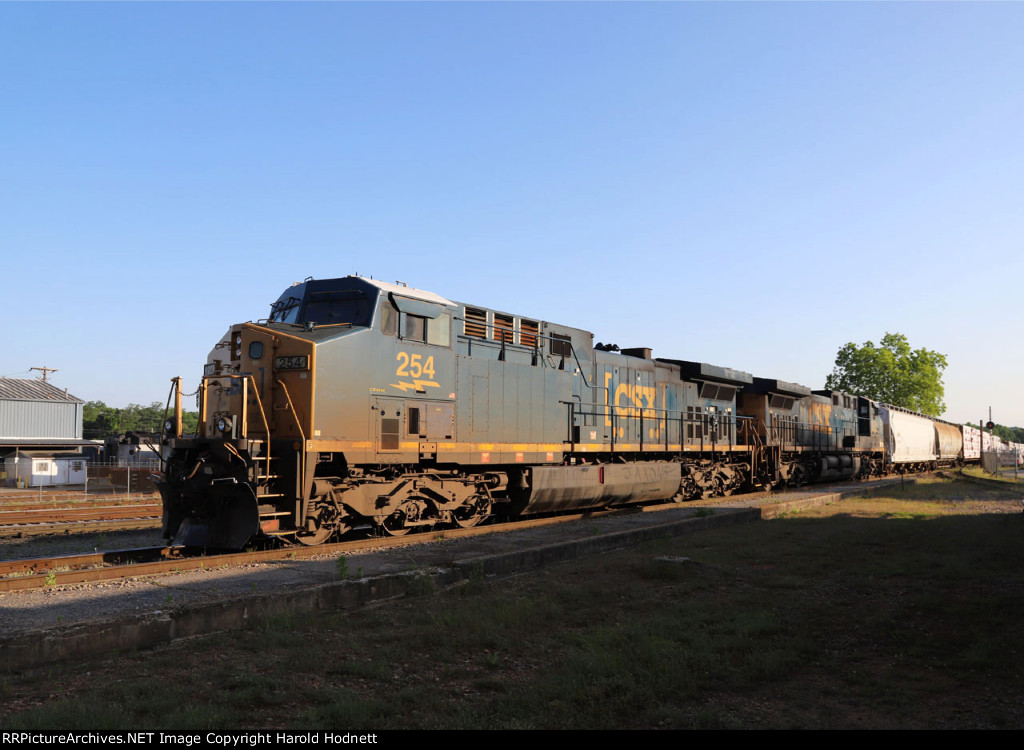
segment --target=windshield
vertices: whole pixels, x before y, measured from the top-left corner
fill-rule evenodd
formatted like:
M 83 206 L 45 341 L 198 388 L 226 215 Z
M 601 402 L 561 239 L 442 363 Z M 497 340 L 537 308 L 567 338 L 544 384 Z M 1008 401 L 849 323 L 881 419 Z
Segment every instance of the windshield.
M 338 324 L 349 324 L 355 326 L 369 326 L 373 311 L 372 302 L 362 290 L 343 290 L 337 291 L 310 292 L 303 308 L 300 322 L 310 322 L 321 325 Z
M 285 296 L 271 304 L 271 314 L 269 318 L 270 322 L 296 323 L 298 318 L 299 306 L 301 301 L 298 297 L 292 296 Z
M 376 294 L 362 289 L 323 289 L 325 282 L 311 282 L 304 288 L 298 288 L 287 292 L 271 305 L 269 321 L 290 324 L 336 325 L 369 326 L 373 318 Z

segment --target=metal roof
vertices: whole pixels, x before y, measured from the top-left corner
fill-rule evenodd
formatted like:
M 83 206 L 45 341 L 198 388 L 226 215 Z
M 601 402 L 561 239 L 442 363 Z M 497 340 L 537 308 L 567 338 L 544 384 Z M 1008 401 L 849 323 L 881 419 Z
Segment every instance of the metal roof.
M 30 448 L 55 447 L 62 447 L 95 446 L 102 447 L 102 442 L 86 439 L 38 438 L 0 438 L 0 448 L 19 448 L 26 447 Z
M 77 460 L 85 460 L 89 457 L 82 453 L 78 453 L 58 452 L 52 449 L 37 449 L 33 450 L 20 450 L 16 456 L 39 459 L 55 459 L 59 458 Z M 12 453 L 10 457 L 15 457 Z
M 770 393 L 799 398 L 807 397 L 813 394 L 809 387 L 794 383 L 773 379 L 755 377 L 753 386 L 748 386 L 745 390 L 754 393 Z
M 47 401 L 69 403 L 84 403 L 83 400 L 69 394 L 67 390 L 58 388 L 40 379 L 22 379 L 0 378 L 0 400 L 35 401 Z
M 660 361 L 676 365 L 680 368 L 680 375 L 682 379 L 718 382 L 733 385 L 748 385 L 754 381 L 754 377 L 746 372 L 699 362 L 663 358 L 659 358 Z
M 385 282 L 375 279 L 354 276 L 349 278 L 355 278 L 377 287 L 383 291 L 404 297 L 426 301 L 447 306 L 456 306 L 456 303 L 441 296 L 435 293 L 410 287 L 404 285 Z

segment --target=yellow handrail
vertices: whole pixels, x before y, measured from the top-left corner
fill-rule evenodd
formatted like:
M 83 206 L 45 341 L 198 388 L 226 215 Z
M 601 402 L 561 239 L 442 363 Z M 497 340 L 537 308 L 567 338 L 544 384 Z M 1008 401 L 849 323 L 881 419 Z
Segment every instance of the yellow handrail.
M 208 380 L 225 378 L 238 379 L 242 380 L 242 395 L 243 399 L 242 412 L 241 438 L 247 438 L 248 422 L 247 402 L 248 398 L 248 381 L 252 380 L 253 387 L 252 391 L 257 403 L 266 434 L 265 454 L 262 458 L 265 463 L 265 475 L 270 476 L 270 465 L 271 433 L 266 415 L 253 374 L 235 375 L 236 374 L 204 375 L 201 384 L 203 396 L 200 419 L 205 429 L 206 411 L 206 392 Z

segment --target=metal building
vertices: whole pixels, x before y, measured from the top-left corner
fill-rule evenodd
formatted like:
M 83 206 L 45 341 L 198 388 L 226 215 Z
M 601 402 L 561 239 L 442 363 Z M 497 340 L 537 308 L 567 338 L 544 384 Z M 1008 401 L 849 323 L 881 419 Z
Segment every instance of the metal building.
M 83 415 L 84 401 L 49 383 L 38 379 L 22 379 L 0 378 L 0 448 L 69 448 L 83 446 Z
M 85 458 L 80 452 L 82 447 L 92 443 L 83 439 L 83 419 L 84 401 L 43 380 L 0 378 L 0 477 L 5 483 L 12 482 L 25 486 L 78 483 L 84 481 Z M 80 451 L 71 455 L 68 450 Z

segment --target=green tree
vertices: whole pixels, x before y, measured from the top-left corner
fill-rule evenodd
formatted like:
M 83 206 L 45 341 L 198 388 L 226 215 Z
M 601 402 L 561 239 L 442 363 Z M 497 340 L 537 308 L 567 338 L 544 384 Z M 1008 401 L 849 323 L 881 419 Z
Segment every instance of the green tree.
M 833 371 L 826 379 L 825 387 L 863 396 L 934 416 L 940 416 L 945 409 L 942 374 L 947 365 L 946 356 L 923 348 L 912 350 L 905 336 L 901 334 L 886 333 L 877 347 L 870 340 L 859 346 L 851 342 L 842 347 L 837 354 Z
M 109 407 L 103 401 L 88 401 L 83 408 L 83 436 L 87 439 L 103 439 L 111 435 L 116 435 L 122 432 L 119 410 Z
M 104 439 L 108 437 L 121 435 L 128 431 L 151 432 L 162 432 L 165 405 L 159 402 L 151 402 L 147 407 L 133 403 L 121 408 L 107 406 L 103 401 L 88 401 L 83 408 L 83 427 L 84 437 L 88 439 Z M 198 420 L 198 413 L 185 411 L 183 415 L 183 434 L 191 434 L 195 431 Z

